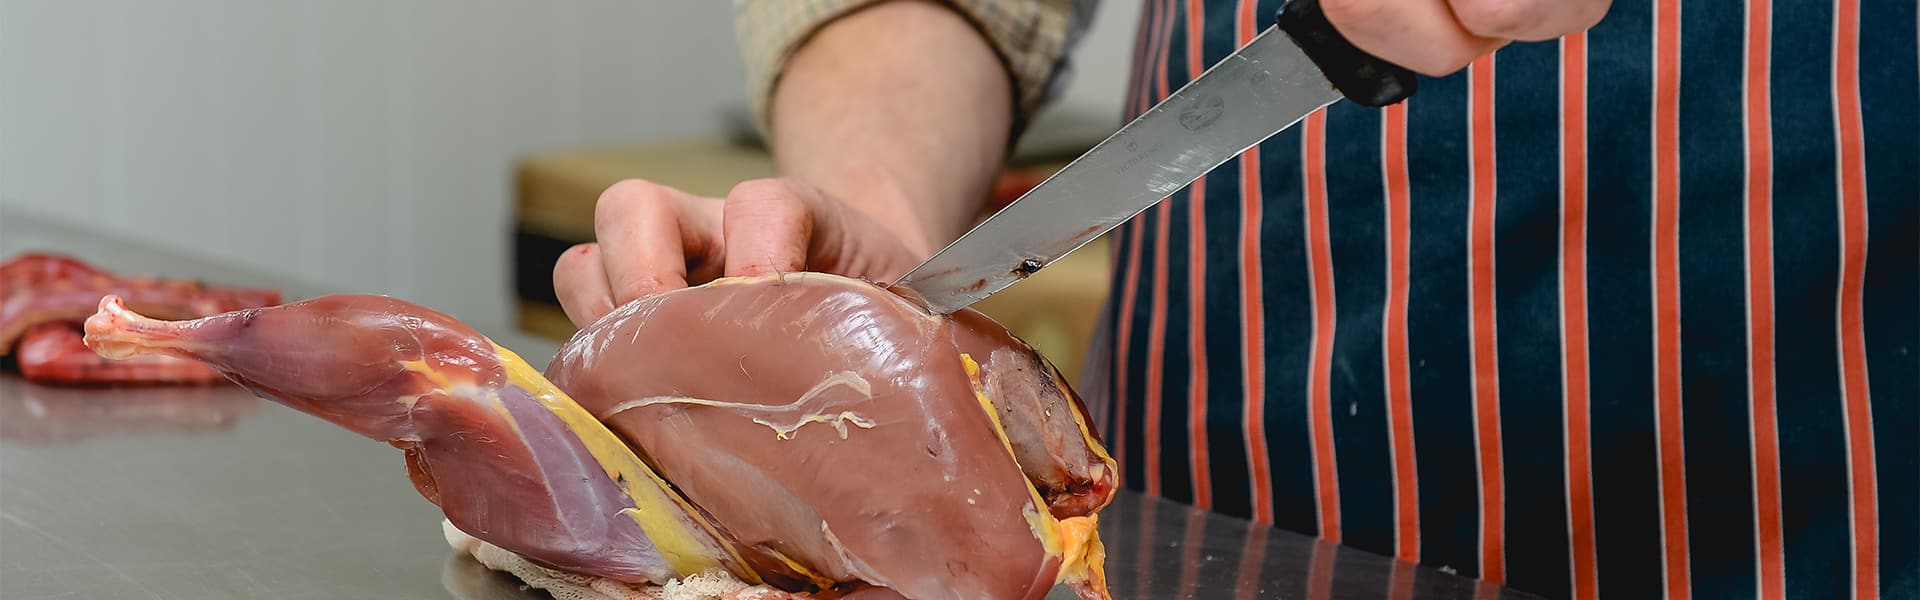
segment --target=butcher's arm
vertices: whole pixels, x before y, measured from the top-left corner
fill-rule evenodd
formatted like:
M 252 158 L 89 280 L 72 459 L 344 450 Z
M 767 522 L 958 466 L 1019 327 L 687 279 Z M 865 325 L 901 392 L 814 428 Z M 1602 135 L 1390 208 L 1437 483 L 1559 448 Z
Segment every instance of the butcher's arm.
M 595 209 L 595 242 L 570 249 L 555 266 L 555 290 L 571 320 L 581 326 L 636 298 L 726 276 L 748 276 L 773 272 L 816 271 L 891 282 L 962 233 L 985 203 L 1018 124 L 1042 104 L 1073 35 L 1071 22 L 1087 0 L 742 0 L 737 9 L 737 28 L 748 73 L 748 94 L 769 141 L 779 177 L 741 182 L 723 198 L 702 197 L 648 181 L 626 180 L 604 191 Z
M 827 24 L 794 52 L 777 82 L 773 82 L 765 114 L 779 173 L 810 183 L 867 214 L 897 234 L 913 255 L 927 255 L 959 234 L 981 207 L 1003 160 L 1017 107 L 1012 82 L 988 41 L 955 10 L 929 2 L 896 1 L 865 8 Z

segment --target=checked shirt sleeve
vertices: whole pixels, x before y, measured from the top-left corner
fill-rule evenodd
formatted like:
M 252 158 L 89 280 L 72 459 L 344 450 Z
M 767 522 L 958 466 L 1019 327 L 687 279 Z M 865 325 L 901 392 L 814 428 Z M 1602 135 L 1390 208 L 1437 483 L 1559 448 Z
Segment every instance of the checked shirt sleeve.
M 1001 60 L 1014 86 L 1018 122 L 1026 121 L 1050 100 L 1064 81 L 1067 70 L 1067 55 L 1091 19 L 1097 0 L 943 0 L 942 4 L 966 18 L 985 38 Z M 791 53 L 814 32 L 835 19 L 885 0 L 735 0 L 735 28 L 747 78 L 747 93 L 756 122 L 764 128 L 767 123 L 769 100 Z

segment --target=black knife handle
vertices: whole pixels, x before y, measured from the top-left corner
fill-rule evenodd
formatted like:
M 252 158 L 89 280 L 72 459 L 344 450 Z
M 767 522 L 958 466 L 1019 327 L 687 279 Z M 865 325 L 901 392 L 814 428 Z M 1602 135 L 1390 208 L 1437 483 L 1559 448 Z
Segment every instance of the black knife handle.
M 1413 94 L 1418 86 L 1415 73 L 1371 55 L 1352 45 L 1326 18 L 1318 0 L 1287 0 L 1276 16 L 1277 27 L 1286 33 L 1322 71 L 1338 91 L 1353 102 L 1371 107 L 1382 107 L 1402 101 Z

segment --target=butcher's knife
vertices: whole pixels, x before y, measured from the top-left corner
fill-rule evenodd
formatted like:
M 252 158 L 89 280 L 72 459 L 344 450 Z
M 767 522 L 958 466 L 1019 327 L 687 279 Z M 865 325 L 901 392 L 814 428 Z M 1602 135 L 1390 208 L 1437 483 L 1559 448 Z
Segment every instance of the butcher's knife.
M 1399 102 L 1414 93 L 1415 74 L 1356 49 L 1326 20 L 1317 0 L 1291 0 L 1280 9 L 1271 27 L 901 278 L 892 284 L 922 298 L 933 311 L 944 314 L 960 310 L 1035 273 L 1148 208 L 1245 150 L 1294 125 L 1312 112 L 1344 98 L 1375 108 Z

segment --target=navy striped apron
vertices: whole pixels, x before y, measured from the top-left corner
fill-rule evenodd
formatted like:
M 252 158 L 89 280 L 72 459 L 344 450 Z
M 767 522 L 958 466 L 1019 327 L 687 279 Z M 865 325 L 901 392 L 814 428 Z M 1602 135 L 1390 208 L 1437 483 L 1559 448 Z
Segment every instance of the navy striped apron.
M 1550 597 L 1920 597 L 1920 438 L 1916 221 L 1920 221 L 1920 71 L 1914 0 L 1618 0 L 1599 27 L 1557 42 L 1513 45 L 1451 77 L 1425 80 L 1413 100 L 1383 111 L 1339 103 L 1246 153 L 1115 232 L 1112 292 L 1083 385 L 1129 488 Z M 1135 115 L 1267 27 L 1279 1 L 1146 0 L 1127 103 Z

